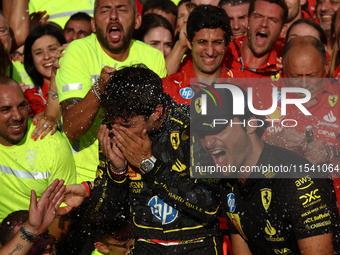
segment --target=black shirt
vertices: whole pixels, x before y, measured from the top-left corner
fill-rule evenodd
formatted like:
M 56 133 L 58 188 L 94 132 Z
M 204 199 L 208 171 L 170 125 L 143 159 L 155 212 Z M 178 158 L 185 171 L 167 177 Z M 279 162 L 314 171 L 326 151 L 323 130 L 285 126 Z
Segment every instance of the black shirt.
M 244 184 L 237 181 L 233 188 L 230 188 L 225 185 L 221 186 L 221 198 L 224 211 L 227 216 L 230 228 L 233 234 L 239 233 L 247 243 L 250 249 L 253 254 L 300 254 L 299 249 L 297 244 L 297 240 L 333 232 L 334 247 L 335 255 L 339 250 L 339 217 L 333 185 L 331 179 L 312 178 L 308 173 L 304 173 L 288 178 L 283 178 L 282 173 L 278 173 L 274 176 L 266 176 L 272 178 L 266 178 L 263 174 L 261 178 L 248 178 Z M 300 165 L 305 163 L 310 165 L 309 161 L 295 153 L 281 148 L 265 144 L 257 165 L 288 165 L 293 164 Z M 260 177 L 258 173 L 256 177 Z

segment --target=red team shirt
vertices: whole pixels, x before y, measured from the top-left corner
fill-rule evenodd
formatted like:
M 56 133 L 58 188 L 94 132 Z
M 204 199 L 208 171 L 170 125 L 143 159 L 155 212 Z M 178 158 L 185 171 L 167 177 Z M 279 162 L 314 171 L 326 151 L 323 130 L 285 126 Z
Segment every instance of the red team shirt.
M 316 94 L 317 103 L 306 109 L 312 114 L 310 115 L 306 115 L 294 105 L 288 104 L 286 108 L 286 115 L 282 117 L 281 112 L 280 94 L 279 93 L 278 106 L 275 112 L 266 117 L 271 120 L 278 119 L 280 120 L 277 122 L 270 122 L 270 126 L 266 130 L 262 138 L 265 140 L 270 136 L 278 133 L 291 127 L 284 127 L 281 123 L 285 120 L 295 120 L 298 124 L 293 128 L 303 134 L 305 134 L 306 126 L 312 126 L 314 134 L 314 139 L 319 139 L 331 146 L 334 146 L 338 149 L 340 149 L 340 102 L 339 104 L 340 87 L 338 83 L 332 84 L 328 81 L 327 81 L 322 89 Z M 256 109 L 268 109 L 271 105 L 271 101 L 272 85 L 277 85 L 279 92 L 281 92 L 281 88 L 285 86 L 282 80 L 278 82 L 271 82 L 271 85 L 256 88 L 257 94 L 261 99 L 254 98 L 255 102 L 254 104 Z M 340 203 L 340 179 L 336 178 L 335 172 L 332 174 L 338 203 Z M 289 93 L 286 97 L 291 99 L 298 98 L 295 93 Z M 283 125 L 295 125 L 295 121 L 286 121 Z M 299 153 L 303 156 L 303 152 Z
M 277 75 L 281 69 L 282 64 L 278 61 L 277 54 L 273 49 L 271 52 L 268 61 L 266 64 L 257 69 L 253 69 L 248 66 L 243 60 L 241 54 L 241 45 L 246 40 L 245 35 L 244 37 L 238 38 L 231 42 L 225 54 L 226 60 L 226 65 L 229 69 L 231 77 L 236 78 L 254 78 L 273 77 Z
M 163 81 L 163 85 L 165 93 L 169 94 L 177 104 L 186 104 L 190 105 L 191 98 L 194 96 L 195 90 L 193 85 L 192 87 L 189 79 L 196 78 L 193 67 L 192 60 L 188 58 L 186 62 L 182 68 L 180 72 L 171 75 L 162 79 Z M 222 74 L 220 78 L 230 78 L 229 73 L 224 64 L 222 66 Z
M 32 118 L 37 114 L 45 111 L 47 99 L 48 91 L 49 87 L 45 81 L 44 80 L 43 86 L 39 90 L 37 86 L 33 88 L 28 90 L 24 93 L 28 106 L 29 112 L 29 117 Z

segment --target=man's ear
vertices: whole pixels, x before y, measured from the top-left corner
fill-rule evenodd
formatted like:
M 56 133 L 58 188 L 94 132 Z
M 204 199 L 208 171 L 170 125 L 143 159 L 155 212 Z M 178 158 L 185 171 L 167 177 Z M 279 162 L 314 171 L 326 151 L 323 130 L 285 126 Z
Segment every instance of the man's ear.
M 110 252 L 107 246 L 101 242 L 95 242 L 94 245 L 95 248 L 99 251 L 105 254 Z
M 303 6 L 306 2 L 308 0 L 300 0 L 300 6 Z
M 134 28 L 137 29 L 141 26 L 142 18 L 140 13 L 136 13 L 135 16 L 135 24 Z
M 163 106 L 159 104 L 158 104 L 155 109 L 153 113 L 151 114 L 150 119 L 151 117 L 153 122 L 157 122 L 162 116 L 163 110 Z
M 255 117 L 256 116 L 254 116 L 250 117 L 247 121 L 246 119 L 246 131 L 248 135 L 255 133 L 256 130 L 258 125 L 257 121 Z M 248 124 L 249 122 L 250 124 L 250 125 Z
M 94 17 L 92 17 L 91 20 L 91 29 L 94 34 L 96 32 L 95 23 Z
M 284 24 L 281 30 L 280 36 L 285 38 L 286 37 L 287 29 L 288 31 L 288 26 L 285 24 Z

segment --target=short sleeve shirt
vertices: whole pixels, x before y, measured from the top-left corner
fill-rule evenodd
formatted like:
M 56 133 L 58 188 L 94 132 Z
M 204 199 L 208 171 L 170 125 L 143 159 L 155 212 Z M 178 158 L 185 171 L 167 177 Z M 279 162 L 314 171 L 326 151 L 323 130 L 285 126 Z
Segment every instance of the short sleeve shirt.
M 76 179 L 75 172 L 75 166 L 71 151 L 66 139 L 58 130 L 53 136 L 47 135 L 44 139 L 35 141 L 31 139 L 31 135 L 35 128 L 30 119 L 28 122 L 28 130 L 24 138 L 18 144 L 11 146 L 4 146 L 0 144 L 0 198 L 0 222 L 11 212 L 19 210 L 28 210 L 30 202 L 31 192 L 32 188 L 37 194 L 38 199 L 48 186 L 56 179 L 60 179 L 65 180 L 65 185 L 74 184 Z

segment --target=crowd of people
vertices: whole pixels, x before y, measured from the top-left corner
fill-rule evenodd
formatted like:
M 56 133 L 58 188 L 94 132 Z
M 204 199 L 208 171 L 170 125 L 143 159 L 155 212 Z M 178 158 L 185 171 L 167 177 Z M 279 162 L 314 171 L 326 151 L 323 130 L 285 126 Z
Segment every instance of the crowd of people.
M 0 255 L 80 254 L 84 255 L 117 254 L 231 254 L 235 255 L 292 254 L 315 255 L 320 254 L 340 254 L 340 108 L 339 104 L 340 86 L 340 2 L 330 0 L 78 0 L 14 0 L 0 2 L 0 224 Z M 205 169 L 230 169 L 211 174 Z

